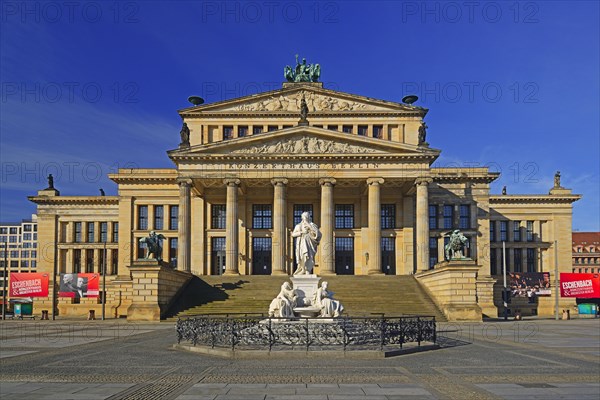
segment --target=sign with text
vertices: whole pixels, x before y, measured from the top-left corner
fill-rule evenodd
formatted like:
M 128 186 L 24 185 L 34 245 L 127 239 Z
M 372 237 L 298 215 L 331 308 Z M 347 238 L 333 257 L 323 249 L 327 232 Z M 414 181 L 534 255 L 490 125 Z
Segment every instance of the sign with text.
M 592 298 L 600 298 L 600 274 L 584 273 L 560 273 L 560 285 L 561 297 Z
M 513 297 L 549 296 L 551 295 L 550 284 L 550 276 L 548 272 L 516 272 L 514 273 L 509 273 L 509 284 Z
M 49 292 L 49 275 L 46 273 L 10 273 L 10 286 L 9 297 L 47 297 Z
M 99 285 L 100 275 L 96 273 L 76 273 L 70 274 L 61 274 L 60 276 L 59 297 L 84 298 L 91 298 L 99 296 Z

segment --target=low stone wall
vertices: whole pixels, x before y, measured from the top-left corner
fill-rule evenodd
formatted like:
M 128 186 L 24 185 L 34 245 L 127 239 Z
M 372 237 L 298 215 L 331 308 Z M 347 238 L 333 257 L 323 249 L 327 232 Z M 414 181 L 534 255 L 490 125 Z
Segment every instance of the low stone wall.
M 131 305 L 127 308 L 127 316 L 128 320 L 141 321 L 159 321 L 161 317 L 166 311 L 173 298 L 192 276 L 190 273 L 174 270 L 160 265 L 154 260 L 137 260 L 130 268 L 132 279 L 133 292 Z
M 494 301 L 494 286 L 497 280 L 489 276 L 479 276 L 478 274 L 476 281 L 477 304 L 479 305 L 482 311 L 483 316 L 490 318 L 496 318 L 498 315 L 498 309 Z
M 425 288 L 449 321 L 482 321 L 482 311 L 480 307 L 477 303 L 477 274 L 480 268 L 474 261 L 465 260 L 463 261 L 457 261 L 443 262 L 437 265 L 435 269 L 422 272 L 415 274 L 415 277 L 421 285 Z

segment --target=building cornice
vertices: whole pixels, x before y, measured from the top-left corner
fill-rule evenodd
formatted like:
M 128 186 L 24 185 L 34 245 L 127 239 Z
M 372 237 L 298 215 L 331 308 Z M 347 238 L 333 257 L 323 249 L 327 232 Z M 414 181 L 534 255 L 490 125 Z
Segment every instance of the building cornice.
M 29 196 L 28 199 L 33 202 L 40 205 L 56 204 L 67 205 L 76 205 L 80 204 L 91 205 L 118 205 L 119 200 L 119 196 Z
M 490 204 L 524 204 L 522 203 L 531 204 L 537 204 L 550 203 L 554 204 L 559 203 L 570 204 L 582 198 L 582 195 L 494 195 L 489 198 Z

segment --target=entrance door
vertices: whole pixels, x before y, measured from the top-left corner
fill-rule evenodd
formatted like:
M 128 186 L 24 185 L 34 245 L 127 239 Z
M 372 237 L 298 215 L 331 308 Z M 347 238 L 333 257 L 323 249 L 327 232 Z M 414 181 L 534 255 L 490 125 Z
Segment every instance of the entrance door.
M 396 271 L 396 265 L 395 242 L 395 238 L 391 237 L 381 238 L 381 252 L 382 272 L 387 275 L 395 275 Z
M 341 275 L 354 275 L 354 238 L 350 237 L 335 237 L 335 266 L 336 274 Z
M 253 250 L 252 263 L 252 275 L 271 275 L 272 249 L 272 245 L 271 238 L 258 238 L 256 237 L 252 239 Z
M 226 253 L 225 248 L 226 244 L 225 237 L 213 237 L 211 240 L 211 275 L 221 275 L 224 273 L 225 269 Z

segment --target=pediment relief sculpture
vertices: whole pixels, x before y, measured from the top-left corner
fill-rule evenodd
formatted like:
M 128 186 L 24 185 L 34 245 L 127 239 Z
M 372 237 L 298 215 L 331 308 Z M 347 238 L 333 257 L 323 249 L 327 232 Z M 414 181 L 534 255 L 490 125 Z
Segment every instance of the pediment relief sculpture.
M 231 153 L 269 154 L 320 154 L 331 153 L 335 154 L 358 153 L 362 154 L 367 153 L 374 153 L 378 152 L 377 150 L 347 143 L 341 142 L 315 137 L 306 136 L 301 138 L 291 138 L 257 144 L 231 151 Z
M 242 104 L 234 107 L 234 111 L 275 111 L 300 112 L 302 98 L 304 95 L 309 112 L 322 111 L 348 111 L 371 110 L 385 110 L 382 108 L 367 104 L 349 100 L 345 100 L 329 96 L 307 91 L 304 91 L 293 94 L 274 96 L 258 102 Z

